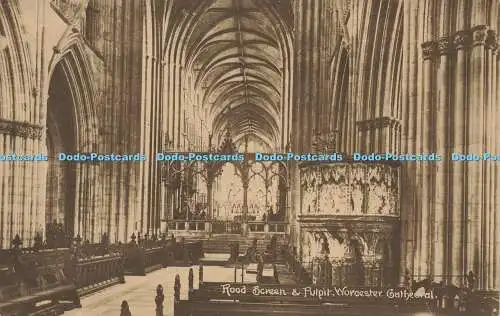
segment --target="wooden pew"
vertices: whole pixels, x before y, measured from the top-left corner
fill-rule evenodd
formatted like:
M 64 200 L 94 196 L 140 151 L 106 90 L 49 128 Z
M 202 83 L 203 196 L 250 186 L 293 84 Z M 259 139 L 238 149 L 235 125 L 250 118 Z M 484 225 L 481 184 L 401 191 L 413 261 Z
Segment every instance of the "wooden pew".
M 203 241 L 187 241 L 183 238 L 181 238 L 180 242 L 175 242 L 175 260 L 177 265 L 181 264 L 187 265 L 196 264 L 200 264 L 200 259 L 204 256 L 203 245 Z
M 177 265 L 182 264 L 190 265 L 199 263 L 200 259 L 203 255 L 203 245 L 202 241 L 178 242 L 174 240 L 150 241 L 139 244 L 135 242 L 134 235 L 131 242 L 123 246 L 122 251 L 124 259 L 124 263 L 125 275 L 133 275 L 144 276 L 148 273 L 173 264 Z
M 118 284 L 125 283 L 123 258 L 121 253 L 109 253 L 99 256 L 94 256 L 79 258 L 76 263 L 76 273 L 75 282 L 80 296 L 88 295 L 108 287 Z
M 417 315 L 412 310 L 402 310 L 395 306 L 370 305 L 366 304 L 361 306 L 339 305 L 325 305 L 283 304 L 258 303 L 236 302 L 201 302 L 179 301 L 174 305 L 174 316 L 232 316 L 236 315 L 241 316 L 271 316 L 280 315 L 303 316 L 313 315 L 360 316 L 368 315 L 373 316 L 404 315 L 407 316 Z
M 388 290 L 401 296 L 404 292 L 411 293 L 405 288 L 385 289 L 363 288 L 326 288 L 311 286 L 265 284 L 245 284 L 210 282 L 203 282 L 198 289 L 193 289 L 190 283 L 189 292 L 189 297 L 187 301 L 176 300 L 174 316 L 195 315 L 207 316 L 212 314 L 229 315 L 236 313 L 240 315 L 269 315 L 275 313 L 288 313 L 292 315 L 314 315 L 318 314 L 333 315 L 385 315 L 405 315 L 432 310 L 433 300 L 429 295 L 425 298 L 414 298 L 407 300 L 403 297 L 386 295 Z M 375 309 L 377 313 L 371 313 Z
M 495 290 L 491 291 L 483 291 L 477 290 L 479 291 L 473 291 L 465 304 L 471 309 L 478 312 L 474 315 L 483 316 L 490 316 L 494 315 L 497 316 L 500 306 L 500 292 Z
M 323 313 L 327 315 L 413 315 L 420 313 L 430 313 L 434 315 L 479 316 L 492 316 L 498 308 L 498 292 L 492 293 L 484 293 L 480 291 L 473 291 L 468 299 L 469 303 L 466 309 L 440 306 L 438 297 L 430 290 L 421 298 L 412 297 L 407 299 L 404 295 L 411 295 L 412 291 L 404 287 L 396 288 L 363 288 L 333 287 L 327 288 L 311 286 L 264 284 L 245 284 L 214 282 L 201 282 L 198 290 L 193 288 L 190 283 L 188 300 L 183 301 L 176 299 L 175 312 L 174 316 L 195 315 L 230 315 L 234 313 L 241 315 L 270 315 L 274 313 L 288 313 L 292 315 L 311 315 L 315 313 Z
M 173 250 L 172 245 L 168 243 L 164 245 L 157 244 L 146 246 L 140 246 L 135 243 L 130 243 L 123 246 L 123 251 L 125 275 L 131 275 L 144 276 L 148 273 L 162 268 L 163 267 L 167 266 L 171 257 L 170 254 Z
M 392 305 L 399 304 L 401 300 L 389 298 L 386 294 L 387 289 L 359 288 L 355 289 L 359 292 L 348 294 L 344 291 L 352 290 L 350 288 L 334 287 L 327 289 L 322 287 L 310 286 L 266 284 L 241 284 L 217 282 L 203 282 L 198 289 L 193 289 L 189 296 L 189 300 L 198 301 L 221 300 L 236 300 L 240 302 L 257 302 L 261 303 L 274 302 L 291 303 L 312 304 L 325 303 L 342 304 L 359 303 L 361 296 L 364 303 L 372 302 Z M 420 304 L 425 303 L 426 300 L 422 299 L 417 301 Z M 363 297 L 361 291 L 365 292 Z M 405 291 L 402 287 L 400 290 Z
M 0 250 L 2 273 L 0 277 L 0 315 L 6 316 L 23 315 L 60 315 L 65 311 L 81 306 L 79 297 L 73 278 L 71 264 L 71 254 L 68 249 L 44 250 L 38 251 L 14 249 L 12 250 Z

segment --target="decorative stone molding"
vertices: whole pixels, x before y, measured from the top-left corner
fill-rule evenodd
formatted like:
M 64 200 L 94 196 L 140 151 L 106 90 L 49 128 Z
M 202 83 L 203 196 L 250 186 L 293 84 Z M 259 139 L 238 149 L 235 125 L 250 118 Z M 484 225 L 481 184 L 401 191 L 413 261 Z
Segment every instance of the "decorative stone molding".
M 439 55 L 447 55 L 451 53 L 452 51 L 452 39 L 448 37 L 443 37 L 437 41 L 437 46 Z
M 423 56 L 424 60 L 430 60 L 434 59 L 437 55 L 438 51 L 438 47 L 437 43 L 433 41 L 428 41 L 430 42 L 426 42 L 421 45 L 423 53 Z
M 332 152 L 336 150 L 336 143 L 338 132 L 339 131 L 330 131 L 325 133 L 316 132 L 312 132 L 314 133 L 312 145 L 314 151 L 317 152 Z
M 370 130 L 388 127 L 396 127 L 400 126 L 400 122 L 398 119 L 390 117 L 378 117 L 378 118 L 356 122 L 357 127 L 358 125 L 359 130 L 365 131 L 366 130 Z
M 461 30 L 450 36 L 441 38 L 435 41 L 426 42 L 422 44 L 423 56 L 424 60 L 432 59 L 439 56 L 453 53 L 459 50 L 468 49 L 475 46 L 483 46 L 496 52 L 498 48 L 498 39 L 495 31 L 490 29 L 484 25 L 480 25 L 468 30 Z
M 470 46 L 471 40 L 471 35 L 469 32 L 465 31 L 458 31 L 453 37 L 454 50 L 460 50 Z
M 34 125 L 29 123 L 9 121 L 7 120 L 0 120 L 0 133 L 9 135 L 14 136 L 18 136 L 23 138 L 36 139 L 41 139 L 42 135 L 43 127 L 38 125 Z
M 391 247 L 393 238 L 398 238 L 392 234 L 398 223 L 387 221 L 374 225 L 370 223 L 353 220 L 349 221 L 341 219 L 331 219 L 338 225 L 329 227 L 309 225 L 306 227 L 301 224 L 302 231 L 301 236 L 301 258 L 308 268 L 316 284 L 321 284 L 322 280 L 327 279 L 327 284 L 338 286 L 354 286 L 362 284 L 366 286 L 383 286 L 394 282 L 390 275 L 383 275 L 382 270 L 392 265 Z
M 487 27 L 483 25 L 481 25 L 473 28 L 472 31 L 473 46 L 482 46 L 486 45 L 487 31 Z
M 493 30 L 489 30 L 487 35 L 486 42 L 486 48 L 490 49 L 495 52 L 498 50 L 498 41 L 496 32 Z

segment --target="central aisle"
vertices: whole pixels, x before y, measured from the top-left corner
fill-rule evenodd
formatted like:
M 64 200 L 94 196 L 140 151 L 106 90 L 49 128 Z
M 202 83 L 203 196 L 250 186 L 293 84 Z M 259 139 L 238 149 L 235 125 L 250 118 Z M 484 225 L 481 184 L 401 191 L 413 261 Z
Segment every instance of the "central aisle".
M 158 284 L 163 284 L 165 297 L 164 310 L 164 316 L 173 316 L 173 288 L 175 275 L 179 273 L 181 280 L 181 299 L 186 299 L 188 290 L 188 281 L 189 267 L 170 267 L 147 274 L 147 276 L 127 276 L 125 284 L 118 285 L 93 294 L 81 299 L 82 308 L 63 313 L 67 316 L 116 316 L 120 315 L 120 305 L 123 300 L 127 300 L 130 307 L 132 316 L 155 316 L 155 304 L 156 288 Z M 193 266 L 194 278 L 194 289 L 198 288 L 198 266 Z M 222 267 L 220 273 L 214 273 L 222 276 L 219 280 L 226 279 L 227 270 Z M 210 267 L 210 270 L 214 269 L 219 269 L 216 267 Z M 213 272 L 210 271 L 210 275 L 213 277 Z M 208 281 L 208 275 L 204 278 Z

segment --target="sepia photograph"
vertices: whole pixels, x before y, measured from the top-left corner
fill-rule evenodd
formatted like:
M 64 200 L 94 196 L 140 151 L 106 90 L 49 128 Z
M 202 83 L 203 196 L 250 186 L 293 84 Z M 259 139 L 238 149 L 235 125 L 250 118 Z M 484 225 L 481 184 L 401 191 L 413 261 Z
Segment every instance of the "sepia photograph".
M 0 316 L 272 316 L 276 315 L 387 316 L 499 316 L 500 278 L 500 124 L 500 61 L 499 56 L 500 0 L 0 0 Z

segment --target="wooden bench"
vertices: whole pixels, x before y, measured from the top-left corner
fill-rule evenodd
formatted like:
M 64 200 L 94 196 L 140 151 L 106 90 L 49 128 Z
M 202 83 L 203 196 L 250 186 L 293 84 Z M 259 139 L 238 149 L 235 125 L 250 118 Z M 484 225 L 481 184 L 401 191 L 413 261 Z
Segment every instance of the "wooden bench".
M 393 305 L 373 304 L 366 303 L 357 305 L 339 304 L 314 304 L 316 305 L 297 303 L 258 303 L 223 301 L 197 302 L 185 301 L 178 301 L 174 306 L 174 316 L 232 316 L 236 315 L 240 316 L 269 316 L 284 315 L 295 316 L 320 315 L 343 316 L 385 316 L 392 315 L 411 316 L 420 314 L 427 315 L 427 308 L 423 307 L 401 307 Z M 440 313 L 441 316 L 448 315 L 456 315 L 458 314 Z M 464 314 L 463 316 L 470 316 L 470 314 Z M 432 312 L 428 315 L 434 315 Z
M 228 315 L 232 313 L 240 315 L 272 315 L 286 313 L 293 315 L 313 315 L 317 313 L 328 315 L 415 315 L 419 313 L 430 313 L 430 315 L 479 316 L 493 316 L 493 308 L 498 308 L 498 299 L 495 294 L 475 292 L 469 297 L 470 303 L 465 310 L 449 307 L 444 308 L 440 306 L 438 297 L 433 296 L 431 291 L 426 293 L 427 297 L 406 299 L 403 293 L 410 294 L 411 290 L 404 288 L 338 288 L 334 287 L 327 289 L 321 287 L 309 286 L 265 284 L 247 284 L 212 282 L 203 282 L 198 289 L 190 289 L 188 301 L 177 300 L 174 316 L 195 315 Z M 340 293 L 327 293 L 328 290 L 344 292 L 344 289 L 351 291 L 358 291 L 347 295 Z M 380 294 L 366 296 L 367 291 Z M 296 295 L 291 294 L 295 289 Z
M 437 303 L 439 299 L 435 297 L 433 291 L 423 291 L 424 297 L 411 297 L 414 293 L 409 289 L 403 287 L 397 288 L 380 288 L 360 287 L 356 288 L 342 287 L 335 287 L 325 288 L 317 286 L 307 286 L 295 285 L 226 283 L 220 282 L 204 282 L 200 283 L 199 289 L 194 289 L 191 282 L 189 286 L 189 295 L 187 300 L 180 300 L 180 278 L 176 276 L 174 287 L 174 316 L 244 315 L 254 315 L 259 314 L 260 316 L 281 314 L 298 315 L 373 315 L 377 316 L 398 315 L 415 315 L 419 313 L 430 313 L 430 315 L 441 315 L 468 316 L 472 315 L 485 316 L 480 310 L 468 310 L 464 311 L 453 308 L 442 308 Z
M 140 246 L 135 243 L 130 243 L 123 246 L 123 251 L 125 275 L 129 275 L 144 276 L 148 273 L 162 268 L 168 265 L 171 254 L 174 250 L 172 244 L 160 245 L 152 245 L 148 247 L 144 247 Z
M 104 255 L 94 256 L 79 258 L 76 262 L 76 273 L 75 282 L 80 296 L 88 295 L 108 287 L 125 282 L 124 275 L 124 267 L 122 253 L 109 253 Z
M 202 241 L 184 242 L 178 243 L 172 240 L 162 241 L 150 242 L 146 244 L 139 245 L 134 241 L 122 246 L 122 250 L 124 261 L 125 275 L 129 275 L 144 276 L 148 273 L 162 268 L 172 264 L 178 265 L 183 263 L 187 265 L 199 263 L 200 259 L 203 255 Z
M 192 290 L 189 296 L 189 300 L 196 301 L 225 300 L 232 300 L 242 302 L 252 302 L 265 303 L 270 302 L 293 303 L 310 304 L 315 305 L 320 303 L 341 304 L 357 304 L 361 301 L 365 303 L 373 302 L 379 304 L 398 305 L 404 300 L 396 298 L 389 298 L 386 294 L 387 289 L 360 288 L 356 288 L 356 293 L 349 294 L 344 290 L 352 290 L 350 289 L 341 287 L 337 288 L 333 287 L 328 289 L 312 286 L 265 284 L 246 284 L 215 282 L 205 282 L 199 285 L 199 289 Z M 413 299 L 412 304 L 419 305 L 425 304 L 429 299 Z M 400 289 L 402 292 L 406 289 Z
M 79 297 L 72 273 L 71 264 L 71 256 L 68 249 L 49 250 L 37 252 L 18 250 L 1 250 L 0 257 L 2 258 L 3 276 L 0 282 L 0 315 L 60 315 L 65 311 L 81 306 Z

